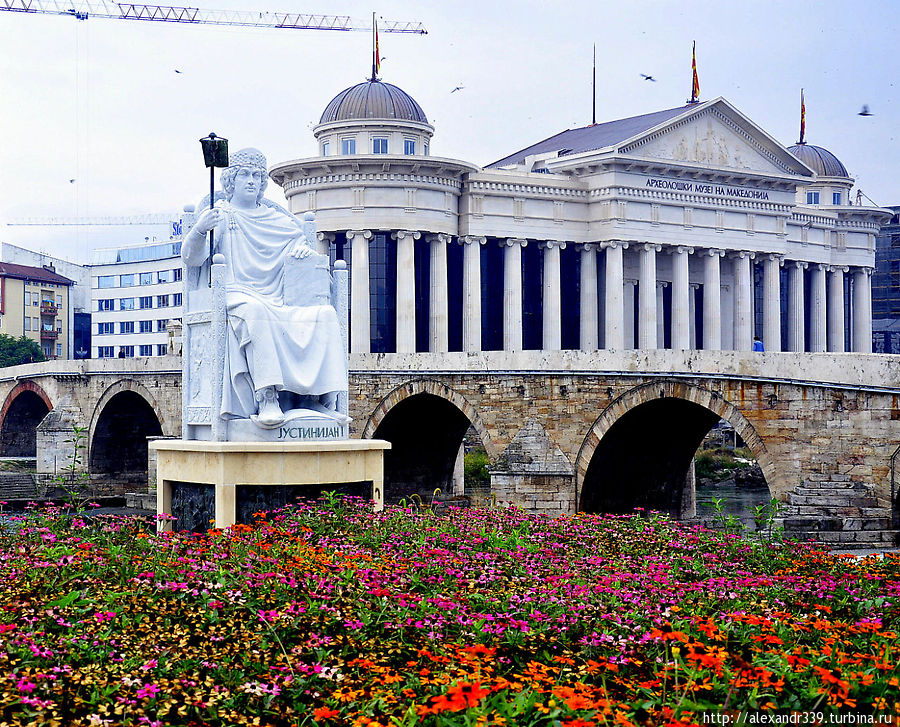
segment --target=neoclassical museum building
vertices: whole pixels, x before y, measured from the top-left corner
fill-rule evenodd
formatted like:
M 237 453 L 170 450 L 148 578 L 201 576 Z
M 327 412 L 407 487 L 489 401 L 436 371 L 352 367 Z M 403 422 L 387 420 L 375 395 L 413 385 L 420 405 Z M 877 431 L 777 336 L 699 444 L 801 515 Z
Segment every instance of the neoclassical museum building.
M 786 148 L 723 98 L 564 131 L 483 167 L 431 154 L 434 128 L 418 103 L 400 88 L 375 78 L 342 91 L 328 104 L 314 129 L 319 155 L 275 164 L 269 174 L 283 188 L 292 213 L 316 213 L 320 251 L 347 261 L 351 271 L 351 352 L 382 352 L 663 348 L 751 350 L 758 336 L 767 351 L 872 351 L 871 275 L 875 261 L 875 236 L 892 212 L 850 203 L 853 182 L 843 164 L 825 148 L 803 143 Z

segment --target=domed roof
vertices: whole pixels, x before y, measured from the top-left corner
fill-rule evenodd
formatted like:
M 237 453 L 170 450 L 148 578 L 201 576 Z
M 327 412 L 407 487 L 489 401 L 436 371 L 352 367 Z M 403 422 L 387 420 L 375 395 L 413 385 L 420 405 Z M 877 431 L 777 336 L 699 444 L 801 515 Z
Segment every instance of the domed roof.
M 419 104 L 403 90 L 391 84 L 376 79 L 366 81 L 346 89 L 333 98 L 322 114 L 319 124 L 345 120 L 357 120 L 380 119 L 413 121 L 427 124 L 428 120 Z
M 849 178 L 850 176 L 843 164 L 828 150 L 818 146 L 802 143 L 787 148 L 791 153 L 816 172 L 820 176 Z

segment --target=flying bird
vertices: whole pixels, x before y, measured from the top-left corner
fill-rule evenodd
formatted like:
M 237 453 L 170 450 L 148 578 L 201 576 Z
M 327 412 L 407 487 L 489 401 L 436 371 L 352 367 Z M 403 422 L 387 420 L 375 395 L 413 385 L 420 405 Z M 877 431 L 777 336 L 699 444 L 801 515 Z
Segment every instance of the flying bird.
M 863 116 L 872 116 L 873 114 L 869 111 L 869 106 L 864 104 L 861 110 L 858 114 L 858 115 Z
M 643 80 L 648 81 L 656 82 L 657 78 L 656 80 L 652 75 L 648 75 L 642 73 L 640 74 L 643 79 Z
M 457 86 L 451 90 L 451 94 L 464 89 L 465 87 L 461 85 Z
M 180 74 L 181 74 L 183 73 L 184 72 L 178 69 L 173 69 L 175 73 Z
M 73 178 L 68 180 L 70 184 L 75 182 L 77 180 Z

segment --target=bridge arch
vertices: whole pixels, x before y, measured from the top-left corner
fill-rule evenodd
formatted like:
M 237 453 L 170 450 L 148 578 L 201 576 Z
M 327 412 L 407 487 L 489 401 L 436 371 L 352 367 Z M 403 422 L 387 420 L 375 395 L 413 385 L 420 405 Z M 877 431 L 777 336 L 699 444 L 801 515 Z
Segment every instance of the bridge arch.
M 37 384 L 29 380 L 21 381 L 9 392 L 0 411 L 0 456 L 23 457 L 36 457 L 36 435 L 37 427 L 44 418 L 53 408 L 53 404 L 45 391 Z
M 665 379 L 639 385 L 614 399 L 594 422 L 576 457 L 576 509 L 595 512 L 599 509 L 630 510 L 635 505 L 678 514 L 686 475 L 694 455 L 704 437 L 720 418 L 729 422 L 757 459 L 771 492 L 775 497 L 778 479 L 774 461 L 762 439 L 740 409 L 716 392 L 686 382 Z M 647 492 L 636 490 L 613 492 L 613 488 L 636 479 L 646 484 Z
M 146 481 L 147 467 L 147 437 L 166 434 L 165 417 L 160 415 L 161 407 L 147 388 L 128 378 L 114 383 L 103 392 L 92 414 L 89 435 L 89 454 L 90 470 L 93 475 L 117 476 L 127 480 Z
M 490 460 L 496 460 L 497 453 L 478 410 L 459 392 L 444 384 L 433 380 L 413 380 L 396 387 L 380 401 L 368 419 L 362 437 L 386 439 L 392 443 L 392 449 L 385 453 L 385 492 L 388 499 L 396 499 L 420 491 L 430 491 L 439 486 L 446 493 L 463 438 L 470 427 L 474 429 Z

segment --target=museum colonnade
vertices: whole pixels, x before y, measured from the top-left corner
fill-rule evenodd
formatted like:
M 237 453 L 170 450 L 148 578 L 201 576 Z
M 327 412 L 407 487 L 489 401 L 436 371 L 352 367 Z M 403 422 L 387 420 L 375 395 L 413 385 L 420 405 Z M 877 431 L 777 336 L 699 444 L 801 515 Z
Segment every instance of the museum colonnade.
M 752 350 L 754 335 L 761 337 L 767 351 L 871 352 L 871 268 L 826 265 L 768 253 L 621 241 L 581 243 L 425 233 L 412 230 L 385 231 L 361 230 L 319 234 L 319 251 L 347 261 L 350 267 L 351 353 L 473 350 L 656 349 Z

